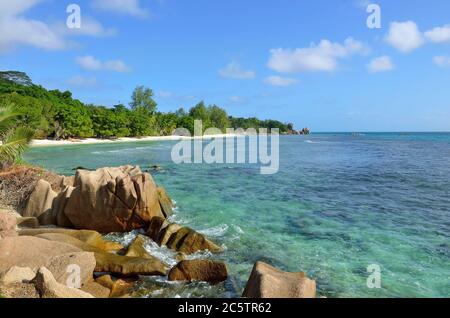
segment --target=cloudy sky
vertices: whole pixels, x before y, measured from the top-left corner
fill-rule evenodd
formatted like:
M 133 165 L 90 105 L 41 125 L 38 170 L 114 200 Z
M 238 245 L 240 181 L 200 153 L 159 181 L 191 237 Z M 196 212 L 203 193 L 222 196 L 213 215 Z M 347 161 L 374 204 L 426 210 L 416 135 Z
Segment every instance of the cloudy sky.
M 71 0 L 0 0 L 0 69 L 26 71 L 36 83 L 48 88 L 69 89 L 82 101 L 111 106 L 120 102 L 128 104 L 133 87 L 143 84 L 154 89 L 160 110 L 169 111 L 183 106 L 188 108 L 201 100 L 222 106 L 232 115 L 271 118 L 293 123 L 298 127 L 309 126 L 315 131 L 417 131 L 450 130 L 450 2 L 446 0 L 382 0 L 374 1 L 381 9 L 381 28 L 370 29 L 367 25 L 367 6 L 372 2 L 364 0 L 213 0 Z M 69 29 L 66 24 L 68 5 L 73 3 L 81 7 L 81 29 Z

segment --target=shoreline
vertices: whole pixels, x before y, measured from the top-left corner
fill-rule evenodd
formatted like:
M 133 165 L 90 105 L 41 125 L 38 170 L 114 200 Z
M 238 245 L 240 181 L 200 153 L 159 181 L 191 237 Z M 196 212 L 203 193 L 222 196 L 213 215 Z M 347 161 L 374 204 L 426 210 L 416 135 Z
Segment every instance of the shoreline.
M 125 137 L 114 139 L 87 138 L 83 139 L 56 140 L 44 139 L 33 139 L 30 145 L 32 147 L 62 146 L 73 145 L 86 145 L 99 144 L 122 143 L 133 142 L 156 141 L 176 141 L 187 140 L 204 139 L 223 138 L 232 137 L 232 138 L 246 136 L 242 134 L 218 134 L 216 135 L 208 135 L 188 137 L 184 136 L 157 136 L 135 137 Z

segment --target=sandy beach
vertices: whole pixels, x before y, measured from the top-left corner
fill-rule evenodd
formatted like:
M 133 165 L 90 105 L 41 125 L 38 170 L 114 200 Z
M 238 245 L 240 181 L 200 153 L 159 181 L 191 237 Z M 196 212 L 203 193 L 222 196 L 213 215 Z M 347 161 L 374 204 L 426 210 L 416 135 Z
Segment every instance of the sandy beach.
M 40 140 L 33 140 L 31 144 L 32 147 L 62 146 L 70 145 L 93 144 L 118 143 L 146 141 L 178 141 L 183 140 L 202 139 L 223 138 L 228 137 L 232 137 L 245 136 L 241 134 L 218 134 L 216 135 L 209 135 L 189 137 L 183 136 L 151 136 L 136 138 L 132 138 L 128 137 L 113 139 L 103 139 L 93 138 L 79 139 L 57 140 L 44 139 Z

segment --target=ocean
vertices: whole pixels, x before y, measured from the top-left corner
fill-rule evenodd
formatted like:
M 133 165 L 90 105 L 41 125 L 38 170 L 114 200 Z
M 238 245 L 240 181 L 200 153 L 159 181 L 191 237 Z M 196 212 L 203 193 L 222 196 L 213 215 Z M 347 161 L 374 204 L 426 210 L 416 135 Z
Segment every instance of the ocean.
M 107 166 L 138 165 L 144 170 L 149 169 L 156 182 L 165 187 L 177 206 L 173 221 L 196 229 L 224 247 L 224 252 L 219 255 L 200 253 L 191 257 L 220 259 L 227 263 L 230 277 L 227 282 L 214 286 L 201 283 L 188 284 L 167 282 L 164 278 L 142 278 L 134 297 L 239 297 L 255 262 L 261 260 L 286 271 L 303 271 L 316 280 L 320 297 L 450 297 L 450 133 L 323 133 L 307 136 L 280 136 L 280 166 L 278 174 L 261 175 L 258 164 L 174 164 L 171 159 L 171 149 L 176 142 L 161 141 L 31 148 L 25 155 L 25 160 L 61 174 L 74 174 L 76 166 L 91 169 Z M 174 253 L 149 241 L 147 247 L 150 252 L 171 264 L 176 264 Z M 381 288 L 368 288 L 367 281 L 371 274 L 368 269 L 372 264 L 380 267 Z M 108 238 L 128 244 L 139 231 L 123 234 L 109 234 Z M 161 168 L 153 170 L 155 164 Z

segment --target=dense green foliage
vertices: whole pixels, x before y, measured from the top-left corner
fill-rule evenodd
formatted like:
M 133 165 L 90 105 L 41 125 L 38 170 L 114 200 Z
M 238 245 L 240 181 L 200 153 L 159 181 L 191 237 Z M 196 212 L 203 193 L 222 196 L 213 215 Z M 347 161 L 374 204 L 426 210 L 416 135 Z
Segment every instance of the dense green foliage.
M 288 125 L 272 120 L 261 121 L 255 118 L 234 118 L 228 115 L 225 110 L 215 105 L 206 106 L 202 101 L 187 111 L 180 109 L 176 112 L 162 113 L 157 111 L 157 104 L 153 99 L 153 90 L 139 85 L 134 91 L 129 109 L 123 105 L 117 105 L 112 108 L 108 108 L 103 106 L 87 105 L 78 100 L 73 98 L 70 91 L 62 92 L 58 90 L 47 90 L 41 86 L 33 84 L 26 74 L 18 72 L 0 72 L 0 105 L 14 105 L 19 114 L 19 123 L 36 131 L 35 138 L 52 138 L 59 139 L 97 137 L 102 138 L 131 137 L 159 135 L 170 135 L 177 128 L 187 128 L 193 135 L 194 129 L 194 119 L 201 119 L 203 123 L 203 130 L 214 126 L 224 132 L 226 128 L 278 128 L 282 134 L 288 131 Z
M 157 107 L 157 103 L 153 100 L 153 91 L 149 88 L 147 88 L 143 86 L 140 86 L 136 87 L 132 94 L 132 100 L 130 104 L 131 109 L 136 110 L 141 109 L 145 110 L 151 114 L 155 113 Z

